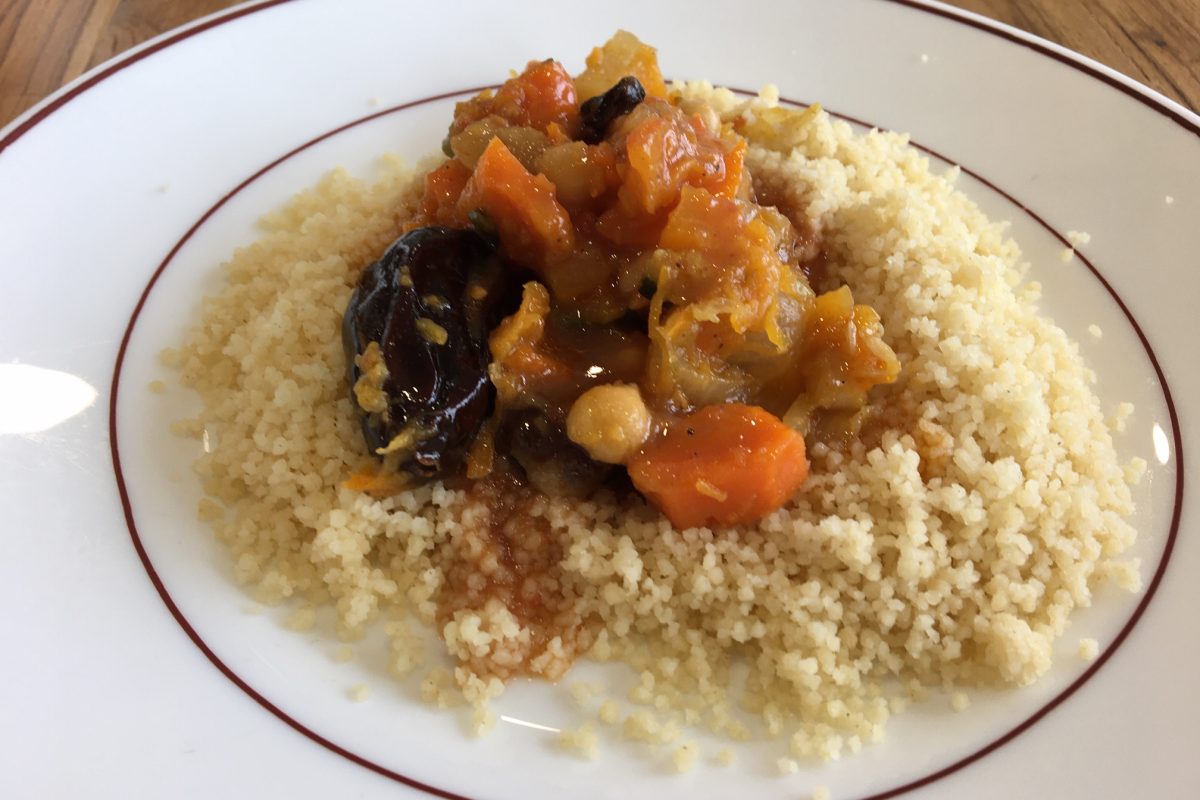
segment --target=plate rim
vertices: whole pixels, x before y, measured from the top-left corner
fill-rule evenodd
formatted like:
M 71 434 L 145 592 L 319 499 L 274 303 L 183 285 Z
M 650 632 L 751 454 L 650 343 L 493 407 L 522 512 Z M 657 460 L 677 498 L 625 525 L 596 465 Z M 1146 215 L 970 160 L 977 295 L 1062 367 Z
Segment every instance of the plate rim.
M 487 87 L 473 87 L 417 99 L 367 114 L 311 138 L 251 174 L 209 207 L 173 245 L 148 279 L 125 326 L 114 365 L 109 390 L 108 427 L 110 457 L 127 530 L 140 562 L 172 618 L 215 668 L 261 707 L 300 734 L 333 753 L 390 780 L 447 800 L 473 800 L 467 796 L 423 782 L 361 755 L 318 732 L 263 695 L 217 655 L 176 604 L 144 546 L 121 463 L 118 428 L 120 384 L 125 357 L 142 310 L 163 273 L 199 229 L 230 200 L 283 162 L 334 136 L 374 120 L 437 101 L 474 94 Z M 1136 335 L 1156 377 L 1170 420 L 1175 472 L 1172 510 L 1164 543 L 1151 578 L 1134 608 L 1110 643 L 1087 668 L 1017 724 L 950 763 L 898 785 L 864 796 L 861 800 L 888 800 L 934 784 L 989 756 L 1029 730 L 1076 694 L 1120 649 L 1148 610 L 1165 576 L 1177 543 L 1185 497 L 1185 464 L 1182 429 L 1175 398 L 1153 345 L 1124 299 L 1084 253 L 1075 253 L 1119 308 Z M 911 139 L 909 145 L 948 164 L 952 164 L 1000 195 L 1068 247 L 1069 239 L 1032 209 L 985 176 Z M 875 127 L 866 121 L 827 109 L 829 114 L 865 128 Z M 803 102 L 781 97 L 780 102 L 795 106 L 806 106 Z M 729 87 L 735 93 L 753 97 L 756 92 Z
M 933 0 L 882 0 L 967 25 L 1032 50 L 1095 78 L 1164 116 L 1200 139 L 1200 115 L 1148 86 L 1093 59 L 1045 39 L 997 21 Z M 248 15 L 292 2 L 288 0 L 252 0 L 198 19 L 164 33 L 107 60 L 55 91 L 0 129 L 0 157 L 21 138 L 76 97 L 110 77 L 157 52 L 203 32 Z M 1101 658 L 1031 718 L 985 749 L 919 780 L 870 796 L 883 800 L 918 788 L 964 767 L 1010 740 L 1066 699 L 1099 668 L 1130 632 L 1152 599 L 1171 555 L 1180 521 L 1183 500 L 1184 466 L 1180 425 L 1168 386 L 1152 351 L 1146 343 L 1147 352 L 1154 364 L 1170 409 L 1176 455 L 1177 493 L 1170 533 L 1159 568 L 1133 615 Z M 280 157 L 242 183 L 200 218 L 163 261 L 164 268 L 195 230 L 230 197 L 265 172 L 302 149 L 357 124 L 399 110 L 394 107 L 345 124 Z M 132 333 L 132 323 L 153 285 L 153 279 L 146 287 L 123 339 L 113 375 L 110 399 L 110 448 L 118 474 L 115 416 L 117 384 L 126 345 Z M 136 549 L 156 588 L 178 621 L 183 621 L 151 567 L 135 535 Z M 458 799 L 462 796 L 385 771 L 385 777 L 399 777 L 410 787 L 442 797 Z M 222 665 L 195 635 L 191 636 L 215 665 L 256 700 L 256 693 Z M 381 769 L 331 742 L 318 740 L 321 745 L 379 773 Z M 128 526 L 133 530 L 132 512 L 123 485 L 120 492 Z M 1100 274 L 1092 270 L 1116 300 L 1121 301 Z M 1123 308 L 1140 336 L 1145 340 L 1131 313 Z M 285 723 L 291 718 L 275 712 Z M 314 734 L 300 730 L 312 739 Z
M 1094 59 L 1044 38 L 991 18 L 935 0 L 876 0 L 932 14 L 999 37 L 1080 71 L 1114 88 L 1171 120 L 1200 139 L 1200 114 L 1133 78 Z M 0 128 L 0 155 L 46 118 L 79 95 L 125 68 L 159 51 L 202 32 L 251 14 L 288 3 L 294 0 L 249 0 L 244 3 L 202 17 L 163 33 L 112 57 L 67 83 Z

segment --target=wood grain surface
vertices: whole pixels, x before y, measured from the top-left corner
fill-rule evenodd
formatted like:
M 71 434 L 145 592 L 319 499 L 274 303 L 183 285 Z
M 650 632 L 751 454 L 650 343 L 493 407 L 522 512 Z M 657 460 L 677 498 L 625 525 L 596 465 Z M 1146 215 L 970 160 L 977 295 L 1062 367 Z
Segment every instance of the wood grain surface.
M 0 126 L 80 74 L 146 39 L 197 18 L 235 5 L 234 0 L 0 0 Z M 1200 109 L 1200 0 L 951 0 L 952 4 L 1021 28 L 1091 57 L 1150 86 L 1191 109 Z

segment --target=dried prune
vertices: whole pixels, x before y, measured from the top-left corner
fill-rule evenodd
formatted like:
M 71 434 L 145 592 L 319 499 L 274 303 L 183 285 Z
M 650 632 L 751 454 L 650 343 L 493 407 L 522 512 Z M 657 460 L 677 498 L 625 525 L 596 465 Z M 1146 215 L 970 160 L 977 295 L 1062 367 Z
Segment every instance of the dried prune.
M 353 401 L 360 414 L 363 436 L 372 453 L 385 457 L 385 464 L 419 481 L 458 473 L 468 450 L 492 407 L 492 389 L 487 377 L 489 357 L 487 337 L 500 312 L 505 270 L 493 244 L 474 231 L 435 227 L 416 228 L 398 239 L 379 260 L 364 271 L 343 318 L 343 338 Z
M 593 97 L 583 103 L 580 108 L 581 130 L 581 139 L 590 144 L 597 144 L 605 138 L 609 126 L 618 118 L 631 112 L 645 97 L 645 90 L 636 77 L 626 76 L 601 95 Z

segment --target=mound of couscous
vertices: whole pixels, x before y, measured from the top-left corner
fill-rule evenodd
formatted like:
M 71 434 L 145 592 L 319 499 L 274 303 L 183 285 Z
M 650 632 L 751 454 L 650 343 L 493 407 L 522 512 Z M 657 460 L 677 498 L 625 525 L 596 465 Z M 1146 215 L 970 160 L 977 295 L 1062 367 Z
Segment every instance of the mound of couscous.
M 365 447 L 339 330 L 358 279 L 420 211 L 421 183 L 393 161 L 373 183 L 336 171 L 263 220 L 264 235 L 225 264 L 226 286 L 208 299 L 182 347 L 163 356 L 204 401 L 204 411 L 178 430 L 208 433 L 214 446 L 195 466 L 210 499 L 201 510 L 230 549 L 238 578 L 266 602 L 332 603 L 347 635 L 386 623 L 397 675 L 415 673 L 427 700 L 446 703 L 449 693 L 463 693 L 486 725 L 486 704 L 517 673 L 560 680 L 578 657 L 623 662 L 638 675 L 629 716 L 603 697 L 597 723 L 563 734 L 563 746 L 591 757 L 606 729 L 642 741 L 671 745 L 675 766 L 686 771 L 699 757 L 689 726 L 742 740 L 766 734 L 786 742 L 779 771 L 793 772 L 799 759 L 834 758 L 881 739 L 887 718 L 924 687 L 949 688 L 959 709 L 973 686 L 1026 686 L 1048 671 L 1053 641 L 1101 583 L 1138 588 L 1137 563 L 1121 557 L 1134 539 L 1130 489 L 1145 465 L 1120 463 L 1089 371 L 1073 342 L 1037 309 L 1038 290 L 1003 224 L 988 220 L 955 185 L 956 170 L 940 174 L 900 134 L 856 131 L 820 110 L 784 110 L 769 89 L 749 101 L 699 82 L 664 88 L 672 104 L 740 131 L 748 143 L 743 157 L 758 198 L 770 198 L 821 244 L 826 283 L 847 285 L 856 301 L 875 310 L 900 371 L 870 390 L 875 414 L 846 442 L 810 441 L 804 486 L 758 520 L 681 528 L 637 494 L 604 484 L 583 498 L 532 492 L 506 505 L 511 487 L 435 480 L 380 497 L 346 484 L 361 467 Z M 452 666 L 429 662 L 416 644 L 415 625 L 436 627 Z M 749 668 L 744 685 L 730 678 L 735 662 Z

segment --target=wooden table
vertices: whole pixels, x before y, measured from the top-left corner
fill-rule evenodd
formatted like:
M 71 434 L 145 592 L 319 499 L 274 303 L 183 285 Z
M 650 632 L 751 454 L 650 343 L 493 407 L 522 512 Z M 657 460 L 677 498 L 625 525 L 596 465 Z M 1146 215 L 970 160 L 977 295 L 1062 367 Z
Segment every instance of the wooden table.
M 0 0 L 0 126 L 81 73 L 146 39 L 201 16 L 232 6 L 236 0 Z M 1200 109 L 1200 0 L 950 0 L 954 4 L 1016 26 L 1083 53 L 1134 78 L 1192 109 Z

